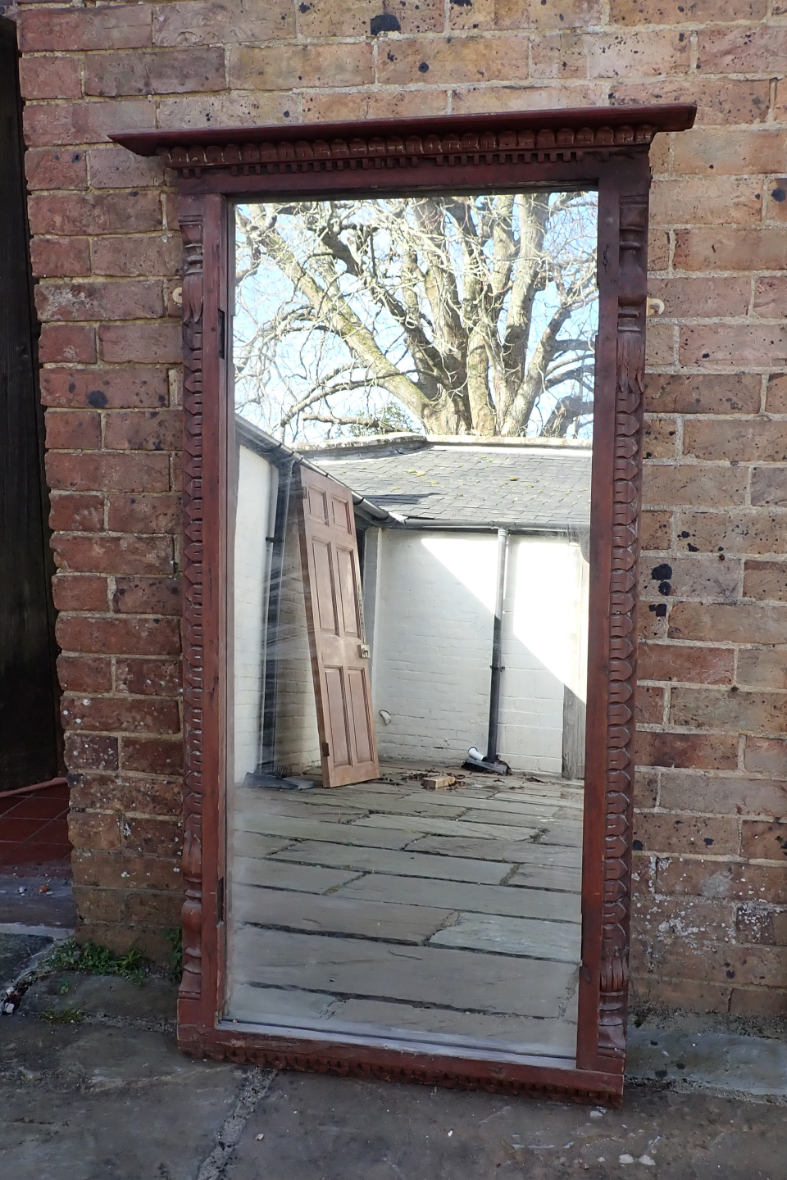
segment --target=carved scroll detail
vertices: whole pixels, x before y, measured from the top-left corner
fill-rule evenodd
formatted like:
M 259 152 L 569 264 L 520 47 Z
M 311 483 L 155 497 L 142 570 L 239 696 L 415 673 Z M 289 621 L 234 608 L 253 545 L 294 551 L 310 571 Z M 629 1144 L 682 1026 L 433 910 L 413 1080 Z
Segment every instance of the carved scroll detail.
M 203 648 L 202 588 L 203 576 L 202 527 L 203 522 L 202 469 L 203 321 L 203 221 L 197 216 L 184 218 L 181 222 L 184 253 L 183 300 L 183 357 L 184 453 L 183 457 L 184 535 L 184 599 L 183 603 L 184 713 L 185 764 L 184 771 L 184 840 L 183 863 L 185 898 L 182 913 L 183 939 L 183 975 L 180 990 L 180 998 L 199 999 L 202 985 L 202 822 Z
M 636 667 L 636 577 L 639 537 L 640 455 L 642 430 L 647 280 L 645 266 L 647 199 L 621 196 L 620 218 L 618 317 L 613 495 L 613 536 L 611 573 L 607 768 L 599 1028 L 599 1055 L 623 1060 L 625 1054 L 626 1002 L 629 971 L 630 848 L 632 819 L 634 687 Z
M 440 166 L 499 163 L 503 164 L 582 160 L 588 154 L 629 152 L 633 149 L 647 150 L 658 128 L 648 124 L 591 127 L 569 126 L 559 129 L 494 131 L 418 135 L 358 136 L 348 139 L 310 139 L 257 142 L 233 143 L 158 148 L 158 153 L 168 165 L 185 177 L 221 169 L 240 174 L 303 173 L 350 169 L 393 168 L 402 165 L 414 165 L 427 160 Z

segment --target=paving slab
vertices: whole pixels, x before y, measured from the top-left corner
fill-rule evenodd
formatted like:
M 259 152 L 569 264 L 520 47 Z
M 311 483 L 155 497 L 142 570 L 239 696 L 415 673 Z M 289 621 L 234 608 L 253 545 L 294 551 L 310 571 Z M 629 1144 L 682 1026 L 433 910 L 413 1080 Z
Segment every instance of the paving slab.
M 71 929 L 76 925 L 76 908 L 70 881 L 44 874 L 0 874 L 0 923 L 12 923 L 30 926 L 42 926 Z
M 38 935 L 11 933 L 0 933 L 0 986 L 3 990 L 17 979 L 34 956 L 52 944 L 52 939 L 46 936 Z
M 628 1039 L 627 1069 L 630 1077 L 642 1081 L 682 1083 L 689 1077 L 692 1082 L 718 1090 L 734 1091 L 770 1098 L 787 1098 L 787 1044 L 773 1039 L 716 1032 L 695 1032 L 641 1028 L 630 1028 Z

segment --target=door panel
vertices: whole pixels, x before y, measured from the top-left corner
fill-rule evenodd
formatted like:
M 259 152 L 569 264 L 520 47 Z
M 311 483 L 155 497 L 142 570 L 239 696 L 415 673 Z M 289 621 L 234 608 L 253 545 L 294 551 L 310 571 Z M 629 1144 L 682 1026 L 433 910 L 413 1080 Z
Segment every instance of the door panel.
M 379 774 L 371 699 L 368 662 L 364 655 L 359 562 L 351 491 L 330 478 L 301 466 L 299 476 L 302 488 L 300 526 L 305 599 L 322 755 L 323 782 L 328 787 L 375 779 Z

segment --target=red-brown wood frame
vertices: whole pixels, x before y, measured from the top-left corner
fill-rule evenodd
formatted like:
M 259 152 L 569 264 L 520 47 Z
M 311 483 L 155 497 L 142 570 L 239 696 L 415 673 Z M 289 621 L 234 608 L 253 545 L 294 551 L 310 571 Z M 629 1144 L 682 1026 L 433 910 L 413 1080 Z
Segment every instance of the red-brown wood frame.
M 122 134 L 112 138 L 138 154 L 158 155 L 178 173 L 183 242 L 184 446 L 184 728 L 185 732 L 184 969 L 178 1008 L 179 1043 L 187 1053 L 280 1067 L 591 1100 L 619 1101 L 623 1087 L 628 971 L 638 544 L 647 279 L 649 146 L 656 132 L 686 130 L 694 121 L 693 105 L 648 106 L 364 123 Z M 599 323 L 596 362 L 590 558 L 590 617 L 582 890 L 582 950 L 576 1066 L 568 1069 L 530 1059 L 458 1057 L 435 1044 L 341 1037 L 334 1040 L 284 1027 L 241 1027 L 222 1021 L 225 928 L 223 909 L 227 676 L 227 460 L 230 413 L 227 339 L 232 305 L 229 212 L 237 200 L 515 190 L 597 188 Z

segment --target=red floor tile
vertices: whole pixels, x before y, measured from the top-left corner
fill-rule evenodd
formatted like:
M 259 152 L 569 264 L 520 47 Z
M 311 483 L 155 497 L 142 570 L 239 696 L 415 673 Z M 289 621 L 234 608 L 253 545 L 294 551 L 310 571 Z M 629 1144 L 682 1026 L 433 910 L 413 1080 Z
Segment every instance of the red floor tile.
M 17 795 L 5 800 L 0 796 L 0 864 L 5 868 L 21 866 L 45 866 L 59 877 L 67 877 L 70 873 L 71 846 L 68 837 L 67 815 L 69 795 L 67 786 L 58 786 L 27 795 Z
M 0 839 L 9 840 L 24 841 L 51 821 L 32 818 L 17 818 L 13 816 L 3 816 L 0 820 Z

